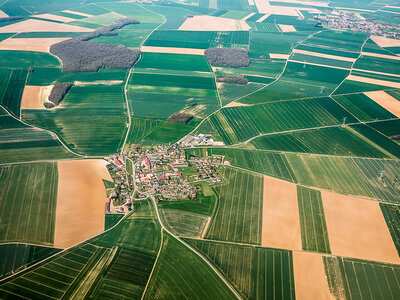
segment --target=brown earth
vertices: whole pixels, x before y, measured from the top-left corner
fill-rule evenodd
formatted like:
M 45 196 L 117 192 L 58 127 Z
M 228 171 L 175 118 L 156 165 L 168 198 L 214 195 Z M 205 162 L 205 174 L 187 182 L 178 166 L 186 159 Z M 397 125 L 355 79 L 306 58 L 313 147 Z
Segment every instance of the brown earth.
M 102 179 L 112 180 L 106 168 L 106 161 L 97 159 L 95 160 L 81 160 L 59 161 L 58 166 L 59 177 L 54 242 L 54 246 L 58 248 L 66 248 L 76 244 L 100 233 L 104 231 L 106 194 L 104 185 Z
M 21 109 L 40 109 L 42 108 L 40 104 L 40 97 L 42 89 L 42 87 L 40 86 L 25 86 L 21 102 Z
M 77 20 L 69 17 L 60 16 L 51 14 L 41 14 L 39 15 L 35 15 L 35 17 L 51 20 L 63 22 L 67 23 L 68 22 L 72 22 Z
M 49 52 L 52 45 L 63 41 L 70 38 L 10 38 L 0 42 L 0 50 L 12 50 L 45 52 Z
M 381 106 L 390 112 L 394 115 L 400 118 L 400 101 L 399 101 L 384 91 L 374 91 L 370 92 L 364 92 L 364 94 Z
M 350 75 L 345 79 L 359 82 L 368 83 L 372 84 L 385 86 L 389 87 L 400 88 L 400 83 L 398 82 L 396 82 L 381 80 L 370 78 L 352 75 Z
M 296 30 L 294 26 L 290 25 L 278 24 L 278 25 L 282 32 L 296 32 Z
M 293 264 L 296 299 L 301 300 L 316 299 L 321 300 L 330 299 L 334 299 L 334 296 L 330 293 L 324 269 L 322 255 L 318 253 L 314 253 L 297 251 L 293 251 Z
M 381 36 L 371 36 L 370 38 L 378 45 L 381 47 L 400 47 L 400 40 L 389 38 L 388 38 Z
M 0 33 L 10 33 L 33 32 L 90 32 L 95 29 L 91 29 L 72 25 L 59 23 L 51 22 L 40 20 L 33 19 L 29 19 L 23 21 L 12 24 L 6 26 L 0 27 Z
M 338 60 L 344 61 L 353 62 L 357 59 L 354 58 L 350 58 L 341 56 L 331 55 L 315 52 L 303 50 L 297 49 L 293 49 L 293 52 L 296 53 L 312 56 L 324 58 Z
M 323 191 L 321 192 L 327 227 L 331 250 L 333 255 L 391 263 L 400 264 L 400 259 L 382 213 L 378 202 L 356 198 L 344 195 Z
M 196 16 L 186 19 L 184 23 L 179 27 L 179 30 L 200 31 L 246 31 L 250 29 L 250 27 L 245 21 L 213 16 L 202 15 L 200 16 Z
M 302 248 L 297 193 L 297 188 L 295 184 L 264 175 L 263 209 L 262 234 L 262 246 L 295 250 L 301 250 Z

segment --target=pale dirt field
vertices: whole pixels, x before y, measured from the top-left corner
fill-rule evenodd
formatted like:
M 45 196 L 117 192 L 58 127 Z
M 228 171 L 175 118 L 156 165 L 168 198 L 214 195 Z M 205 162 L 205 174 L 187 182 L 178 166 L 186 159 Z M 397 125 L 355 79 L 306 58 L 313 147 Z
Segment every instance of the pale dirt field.
M 301 300 L 315 299 L 322 300 L 335 299 L 335 297 L 330 293 L 324 269 L 322 254 L 309 252 L 293 251 L 293 264 L 296 299 Z
M 90 32 L 95 29 L 91 29 L 72 25 L 45 21 L 41 20 L 29 19 L 23 21 L 5 26 L 0 28 L 0 33 L 10 33 L 33 32 Z
M 140 50 L 143 52 L 163 53 L 183 54 L 203 55 L 205 50 L 203 49 L 182 48 L 166 47 L 160 47 L 146 46 L 142 46 Z
M 1 10 L 0 11 L 0 18 L 5 18 L 9 16 Z
M 264 176 L 263 209 L 262 234 L 262 241 L 261 245 L 264 247 L 280 248 L 294 250 L 302 250 L 301 234 L 298 205 L 297 190 L 296 184 L 291 183 L 268 176 Z
M 40 104 L 40 97 L 42 89 L 42 87 L 40 86 L 25 86 L 21 102 L 21 109 L 40 109 L 42 108 Z
M 254 0 L 254 2 L 256 6 L 259 13 L 268 13 L 270 12 L 270 8 L 271 6 L 268 0 Z
M 46 52 L 50 52 L 50 47 L 55 44 L 71 38 L 10 38 L 0 42 L 0 50 L 12 50 L 29 51 Z
M 187 18 L 184 23 L 180 26 L 178 30 L 199 31 L 246 31 L 250 29 L 250 26 L 245 22 L 241 20 L 230 19 L 228 18 L 209 16 L 204 15 L 200 16 L 195 16 L 191 18 Z
M 367 56 L 377 57 L 382 58 L 396 60 L 400 60 L 400 57 L 392 55 L 388 55 L 375 53 L 366 52 L 362 52 L 362 55 Z
M 69 17 L 60 16 L 51 14 L 38 14 L 40 15 L 35 15 L 35 17 L 51 20 L 63 22 L 65 23 L 70 22 L 76 21 L 77 20 Z
M 305 5 L 309 5 L 323 7 L 328 7 L 328 5 L 329 1 L 325 2 L 322 1 L 320 2 L 296 0 L 280 0 L 277 2 L 289 3 Z
M 291 56 L 290 55 L 286 54 L 279 54 L 269 53 L 270 58 L 273 59 L 287 59 Z
M 375 261 L 399 264 L 400 260 L 378 202 L 348 196 L 324 191 L 321 191 L 322 198 L 330 244 L 332 255 L 342 256 Z
M 355 13 L 355 16 L 361 20 L 365 20 L 365 18 L 359 13 Z
M 67 248 L 100 233 L 104 231 L 106 194 L 105 188 L 102 179 L 112 180 L 106 168 L 106 161 L 98 159 L 94 160 L 82 160 L 58 161 L 58 174 L 59 172 L 57 203 L 55 228 L 54 247 L 59 248 Z
M 293 49 L 293 52 L 296 53 L 312 56 L 313 56 L 330 59 L 353 62 L 357 60 L 354 58 L 345 57 L 341 56 L 331 55 L 315 52 L 303 50 L 297 49 Z
M 63 12 L 69 13 L 82 16 L 87 17 L 91 17 L 94 16 L 86 13 L 84 13 L 75 11 L 69 10 L 64 10 Z
M 294 26 L 290 25 L 288 25 L 278 24 L 278 25 L 282 32 L 296 32 L 296 30 Z
M 394 82 L 369 78 L 358 76 L 353 75 L 350 75 L 345 79 L 349 80 L 366 83 L 385 86 L 389 87 L 400 88 L 400 83 L 396 82 Z
M 234 101 L 232 102 L 231 102 L 228 104 L 224 106 L 224 108 L 233 107 L 248 106 L 250 105 L 241 103 Z
M 384 37 L 380 36 L 371 36 L 370 38 L 378 45 L 381 47 L 400 47 L 400 40 L 389 38 Z
M 271 14 L 268 13 L 266 14 L 256 21 L 257 22 L 262 22 L 268 18 Z
M 240 20 L 244 21 L 248 19 L 257 13 L 251 13 L 249 14 L 245 17 Z
M 374 91 L 370 92 L 364 92 L 364 94 L 381 106 L 390 112 L 394 115 L 400 118 L 400 101 L 399 101 L 384 91 Z

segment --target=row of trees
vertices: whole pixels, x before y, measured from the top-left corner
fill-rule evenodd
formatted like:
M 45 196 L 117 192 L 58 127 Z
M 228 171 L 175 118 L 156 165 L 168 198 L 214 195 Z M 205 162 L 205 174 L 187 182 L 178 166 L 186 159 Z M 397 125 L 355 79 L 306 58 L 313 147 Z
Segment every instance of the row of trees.
M 234 84 L 242 85 L 246 85 L 249 81 L 244 77 L 236 75 L 231 75 L 227 76 L 216 76 L 216 81 L 219 82 Z
M 248 51 L 228 48 L 210 48 L 205 51 L 205 56 L 211 65 L 215 66 L 236 67 L 246 67 L 250 66 L 250 59 L 248 53 Z
M 189 122 L 193 117 L 193 115 L 188 113 L 180 112 L 176 112 L 168 118 L 168 121 L 178 123 L 185 124 Z
M 0 18 L 0 22 L 3 22 L 12 21 L 24 19 L 26 17 L 20 16 L 8 16 L 10 17 L 6 17 Z
M 51 91 L 48 100 L 51 102 L 47 102 L 43 105 L 47 108 L 52 108 L 59 105 L 59 104 L 63 99 L 65 95 L 66 95 L 73 85 L 71 82 L 59 82 L 55 83 Z
M 129 24 L 137 24 L 140 22 L 135 19 L 129 18 L 124 18 L 111 25 L 100 28 L 89 34 L 80 37 L 74 38 L 52 45 L 50 49 L 51 53 L 59 57 L 63 61 L 62 73 L 85 72 L 96 72 L 101 68 L 123 69 L 127 69 L 132 67 L 139 57 L 141 51 L 130 49 L 122 45 L 104 44 L 88 41 L 101 36 L 118 34 L 113 31 Z

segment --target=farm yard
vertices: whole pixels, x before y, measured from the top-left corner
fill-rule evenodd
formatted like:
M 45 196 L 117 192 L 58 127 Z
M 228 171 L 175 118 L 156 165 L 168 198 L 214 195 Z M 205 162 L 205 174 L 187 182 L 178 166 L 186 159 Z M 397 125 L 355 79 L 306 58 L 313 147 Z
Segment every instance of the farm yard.
M 400 72 L 400 34 L 396 1 L 209 0 L 133 1 L 101 0 L 10 0 L 0 2 L 0 299 L 11 299 L 301 299 L 397 299 L 400 294 Z M 53 50 L 78 44 L 64 53 Z M 75 63 L 74 68 L 68 68 L 69 59 Z

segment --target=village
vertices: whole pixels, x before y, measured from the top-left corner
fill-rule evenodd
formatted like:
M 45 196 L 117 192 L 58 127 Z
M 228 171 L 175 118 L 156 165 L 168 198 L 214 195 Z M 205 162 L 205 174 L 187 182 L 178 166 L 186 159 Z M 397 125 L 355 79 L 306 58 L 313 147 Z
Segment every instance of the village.
M 203 158 L 195 157 L 186 158 L 185 152 L 180 143 L 170 145 L 159 145 L 152 147 L 143 147 L 139 145 L 132 146 L 118 154 L 111 155 L 105 159 L 109 162 L 107 168 L 114 182 L 109 184 L 107 190 L 107 194 L 108 198 L 106 208 L 106 213 L 126 213 L 132 210 L 132 201 L 154 197 L 158 202 L 163 201 L 180 201 L 196 199 L 197 192 L 201 190 L 201 182 L 205 182 L 210 185 L 218 184 L 224 182 L 216 170 L 223 165 L 229 165 L 229 161 L 226 161 L 223 156 L 217 155 L 208 156 Z
M 371 34 L 371 35 L 384 36 L 389 38 L 400 39 L 400 33 L 399 26 L 394 25 L 386 23 L 380 23 L 376 22 L 371 18 L 364 18 L 361 14 L 357 13 L 347 13 L 342 11 L 334 10 L 332 14 L 326 15 L 319 14 L 314 16 L 316 20 L 320 21 L 323 26 L 332 29 L 346 30 L 350 30 L 358 32 L 363 32 Z

